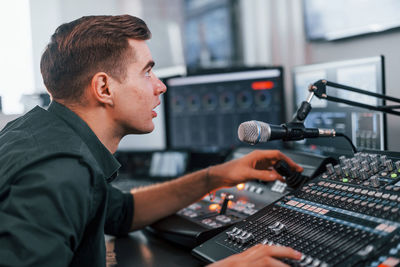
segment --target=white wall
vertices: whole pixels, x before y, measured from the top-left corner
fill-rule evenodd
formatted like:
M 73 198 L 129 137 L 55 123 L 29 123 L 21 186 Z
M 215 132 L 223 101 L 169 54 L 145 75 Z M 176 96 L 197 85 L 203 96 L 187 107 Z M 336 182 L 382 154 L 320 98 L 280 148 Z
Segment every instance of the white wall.
M 48 43 L 57 26 L 61 23 L 61 12 L 62 8 L 60 5 L 61 0 L 36 0 L 31 2 L 30 9 L 31 7 L 31 24 L 33 51 L 34 78 L 35 88 L 35 92 L 41 92 L 45 91 L 45 89 L 40 71 L 40 59 L 45 47 Z

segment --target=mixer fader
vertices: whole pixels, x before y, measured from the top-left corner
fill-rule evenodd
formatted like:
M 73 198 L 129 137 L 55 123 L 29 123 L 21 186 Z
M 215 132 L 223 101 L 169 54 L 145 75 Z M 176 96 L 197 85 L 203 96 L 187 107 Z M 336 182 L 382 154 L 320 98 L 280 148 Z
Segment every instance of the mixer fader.
M 340 162 L 336 165 L 328 164 L 324 173 L 315 179 L 311 180 L 299 189 L 285 196 L 246 219 L 194 249 L 193 253 L 204 260 L 212 262 L 243 251 L 256 244 L 278 245 L 289 246 L 303 253 L 302 261 L 296 262 L 285 260 L 288 264 L 303 266 L 396 266 L 400 264 L 400 162 L 398 157 L 366 153 L 356 153 L 353 158 L 340 157 Z

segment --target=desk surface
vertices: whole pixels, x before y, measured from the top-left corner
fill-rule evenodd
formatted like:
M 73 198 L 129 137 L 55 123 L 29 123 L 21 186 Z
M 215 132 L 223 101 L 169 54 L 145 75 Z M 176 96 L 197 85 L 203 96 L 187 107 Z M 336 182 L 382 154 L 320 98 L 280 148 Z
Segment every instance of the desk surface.
M 106 236 L 107 260 L 107 267 L 112 267 L 116 266 L 120 267 L 131 266 L 143 266 L 148 267 L 152 266 L 175 267 L 181 266 L 190 267 L 196 267 L 205 265 L 191 255 L 191 250 L 174 244 L 158 237 L 155 235 L 144 230 L 140 230 L 131 233 L 126 237 L 114 238 L 116 237 Z

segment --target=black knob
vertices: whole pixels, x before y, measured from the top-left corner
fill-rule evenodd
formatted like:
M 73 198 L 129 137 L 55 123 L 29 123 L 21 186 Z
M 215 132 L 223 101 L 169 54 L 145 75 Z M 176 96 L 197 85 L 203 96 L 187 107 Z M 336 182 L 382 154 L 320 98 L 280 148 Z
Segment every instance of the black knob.
M 281 175 L 285 177 L 286 182 L 289 187 L 296 189 L 303 185 L 303 184 L 309 180 L 309 177 L 302 175 L 300 172 L 292 171 L 290 167 L 286 161 L 280 160 L 274 166 L 275 170 Z
M 230 202 L 234 197 L 234 196 L 230 194 L 225 194 L 224 192 L 222 196 L 222 194 L 220 195 L 224 198 L 223 199 L 220 212 L 219 213 L 220 215 L 224 215 L 225 214 L 228 207 L 229 200 Z

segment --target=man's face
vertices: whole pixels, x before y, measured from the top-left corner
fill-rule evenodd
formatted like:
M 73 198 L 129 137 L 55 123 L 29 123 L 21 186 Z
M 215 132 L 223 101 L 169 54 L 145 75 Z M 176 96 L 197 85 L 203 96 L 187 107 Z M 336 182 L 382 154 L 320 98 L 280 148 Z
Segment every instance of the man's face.
M 130 45 L 134 50 L 135 59 L 128 63 L 125 79 L 120 82 L 113 81 L 113 86 L 116 87 L 114 91 L 114 118 L 117 125 L 121 127 L 122 135 L 131 134 L 142 134 L 151 132 L 155 128 L 152 119 L 158 115 L 154 110 L 160 103 L 159 95 L 166 91 L 166 87 L 155 75 L 152 71 L 154 63 L 149 49 L 145 41 L 133 40 L 129 40 Z

